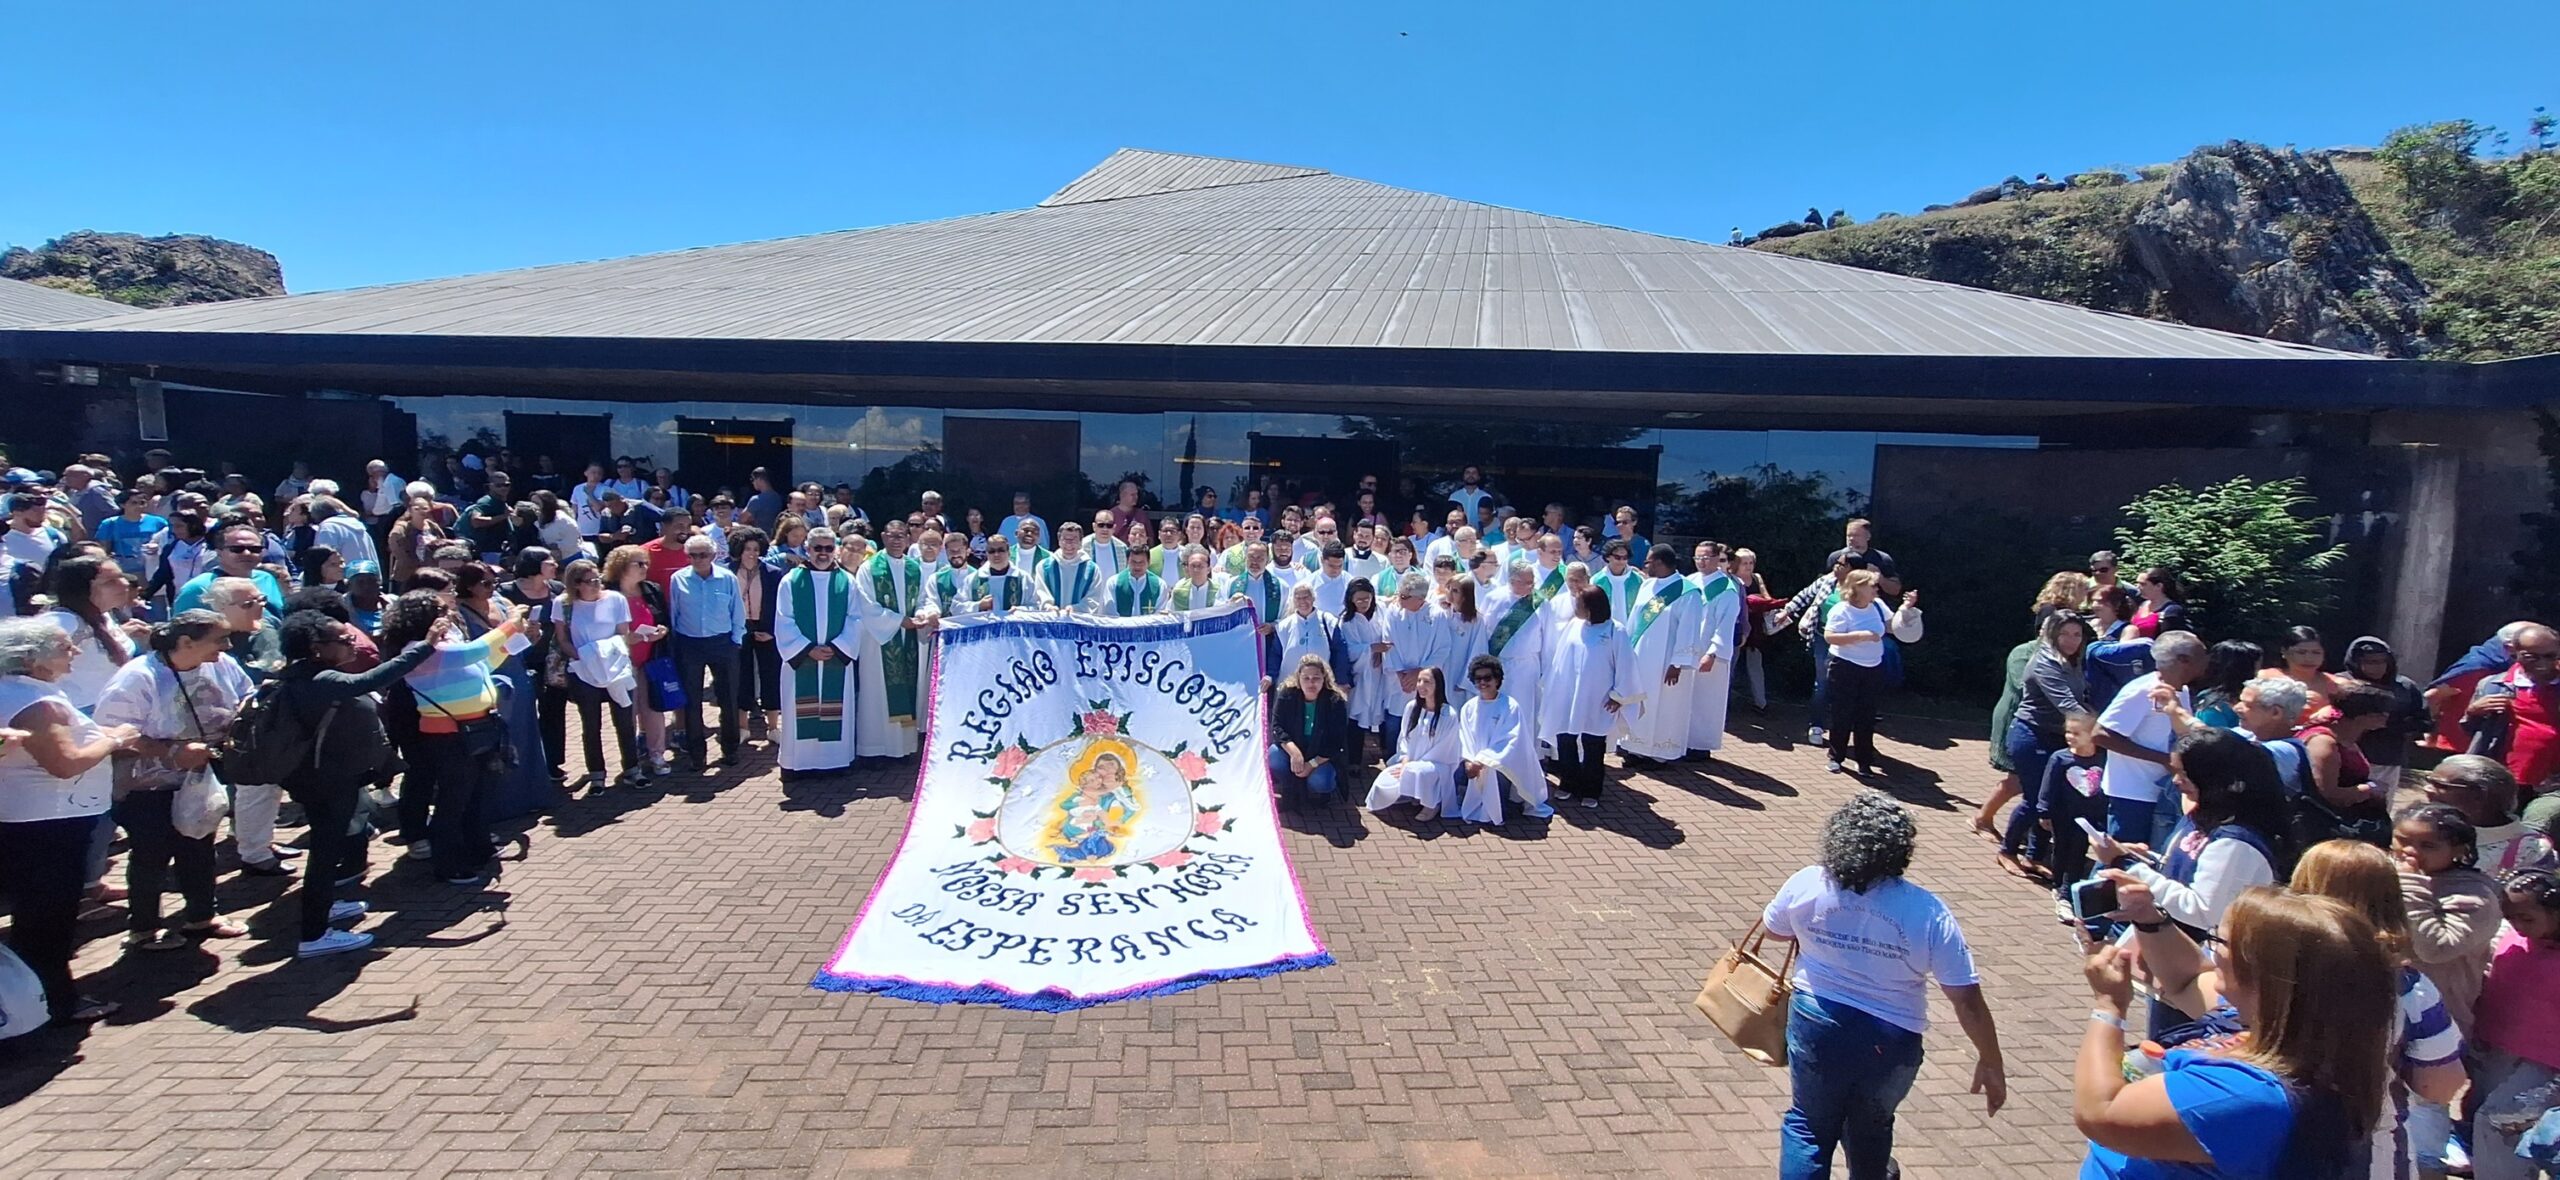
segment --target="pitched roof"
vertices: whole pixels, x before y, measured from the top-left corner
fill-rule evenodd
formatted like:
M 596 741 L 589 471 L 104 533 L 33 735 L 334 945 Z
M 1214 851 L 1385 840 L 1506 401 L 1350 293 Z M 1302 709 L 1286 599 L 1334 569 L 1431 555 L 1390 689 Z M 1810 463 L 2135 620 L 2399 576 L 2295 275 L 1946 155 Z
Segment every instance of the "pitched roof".
M 77 326 L 97 331 L 919 342 L 1042 342 L 1560 350 L 1637 353 L 2120 358 L 2345 358 L 2348 354 L 1470 202 L 1301 168 L 1122 150 L 1033 209 L 369 288 L 174 308 Z
M 0 279 L 0 327 L 48 325 L 135 313 L 141 310 L 127 305 L 13 279 Z

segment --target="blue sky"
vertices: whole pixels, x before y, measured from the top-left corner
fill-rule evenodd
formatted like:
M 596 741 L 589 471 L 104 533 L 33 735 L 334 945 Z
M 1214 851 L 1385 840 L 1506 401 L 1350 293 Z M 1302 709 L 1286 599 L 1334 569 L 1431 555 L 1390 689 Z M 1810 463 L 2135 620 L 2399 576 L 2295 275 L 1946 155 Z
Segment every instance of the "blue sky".
M 2006 175 L 2158 161 L 2227 137 L 2314 147 L 2375 141 L 2397 124 L 2464 116 L 2519 130 L 2534 104 L 2560 105 L 2544 22 L 2515 0 L 2378 3 L 1925 4 L 1475 3 L 746 3 L 148 4 L 93 1 L 0 7 L 13 48 L 0 75 L 0 243 L 31 244 L 73 229 L 211 233 L 274 251 L 299 292 L 965 214 L 1031 204 L 1123 144 L 1307 165 L 1413 188 L 1706 240 L 1839 206 L 1860 217 L 1952 199 Z

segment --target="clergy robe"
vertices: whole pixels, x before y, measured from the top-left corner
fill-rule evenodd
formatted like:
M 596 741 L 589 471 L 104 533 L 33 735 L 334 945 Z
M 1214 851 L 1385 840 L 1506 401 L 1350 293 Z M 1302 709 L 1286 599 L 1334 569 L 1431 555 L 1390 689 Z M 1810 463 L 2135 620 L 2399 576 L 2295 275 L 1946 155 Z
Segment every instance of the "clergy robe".
M 939 612 L 946 616 L 970 611 L 973 607 L 962 596 L 973 573 L 971 567 L 950 565 L 946 563 L 928 573 L 926 579 L 927 595 Z
M 1454 701 L 1463 686 L 1468 685 L 1467 668 L 1476 655 L 1484 654 L 1492 617 L 1480 610 L 1473 621 L 1463 619 L 1453 610 L 1443 608 L 1441 612 L 1444 645 L 1439 665 L 1443 670 L 1444 682 Z
M 1531 720 L 1527 733 L 1533 750 L 1539 740 L 1533 720 L 1537 717 L 1542 678 L 1552 630 L 1545 610 L 1534 594 L 1528 599 L 1506 597 L 1497 600 L 1488 614 L 1485 651 L 1501 660 L 1504 670 L 1503 693 L 1517 703 L 1523 716 Z
M 1357 576 L 1350 572 L 1347 563 L 1342 574 L 1329 576 L 1323 573 L 1320 568 L 1311 573 L 1305 581 L 1315 589 L 1317 610 L 1339 617 L 1344 609 L 1349 584 Z
M 1088 538 L 1084 548 L 1097 565 L 1097 576 L 1106 584 L 1127 566 L 1127 546 L 1124 542 L 1113 540 L 1097 540 Z
M 1109 580 L 1098 594 L 1101 613 L 1114 617 L 1125 618 L 1159 614 L 1168 608 L 1167 589 L 1162 579 L 1151 572 L 1124 569 Z
M 1302 658 L 1311 654 L 1321 657 L 1332 672 L 1337 685 L 1347 684 L 1350 678 L 1349 652 L 1342 638 L 1338 617 L 1321 611 L 1302 616 L 1293 612 L 1283 617 L 1275 627 L 1275 635 L 1280 647 L 1280 656 L 1270 673 L 1276 684 L 1293 676 Z
M 1685 578 L 1676 575 L 1648 580 L 1626 627 L 1634 653 L 1634 666 L 1647 698 L 1642 707 L 1620 712 L 1620 747 L 1626 754 L 1655 759 L 1676 759 L 1686 754 L 1701 637 L 1698 628 L 1699 596 Z M 1678 683 L 1663 683 L 1667 669 L 1681 669 Z
M 1474 823 L 1501 824 L 1503 790 L 1523 802 L 1528 816 L 1551 817 L 1546 779 L 1538 761 L 1534 727 L 1527 723 L 1526 710 L 1508 693 L 1507 689 L 1489 700 L 1471 694 L 1459 709 L 1460 759 L 1493 764 L 1493 772 L 1472 776 L 1464 786 L 1457 815 Z
M 1345 571 L 1355 577 L 1374 577 L 1387 566 L 1385 557 L 1382 551 L 1352 549 L 1346 548 Z
M 1211 608 L 1227 600 L 1230 595 L 1230 587 L 1227 580 L 1213 573 L 1206 584 L 1194 584 L 1185 577 L 1169 582 L 1166 597 L 1167 609 L 1177 613 Z
M 840 569 L 821 572 L 805 566 L 784 575 L 777 588 L 772 620 L 780 667 L 781 728 L 777 732 L 777 761 L 782 769 L 796 772 L 841 770 L 852 765 L 857 733 L 855 714 L 858 675 L 854 665 L 863 652 L 859 597 L 852 576 Z M 833 656 L 824 662 L 812 658 L 813 648 L 833 648 Z
M 1257 621 L 1262 624 L 1275 624 L 1288 610 L 1291 583 L 1272 567 L 1267 566 L 1260 574 L 1247 573 L 1231 581 L 1228 588 L 1230 595 L 1247 598 L 1257 612 Z M 1276 633 L 1263 637 L 1263 657 L 1264 675 L 1277 678 L 1280 649 Z
M 861 625 L 861 656 L 859 661 L 855 753 L 862 757 L 904 757 L 917 752 L 920 719 L 927 687 L 923 650 L 927 633 L 905 628 L 904 623 L 929 605 L 922 562 L 911 558 L 894 559 L 881 553 L 866 561 L 854 580 Z
M 1534 592 L 1543 603 L 1563 593 L 1566 583 L 1564 567 L 1561 563 L 1553 567 L 1540 567 L 1532 563 L 1534 578 Z
M 1641 702 L 1648 688 L 1639 674 L 1625 628 L 1617 621 L 1595 624 L 1575 618 L 1555 638 L 1541 692 L 1539 727 L 1541 740 L 1553 746 L 1559 734 L 1600 735 L 1610 733 L 1616 718 L 1605 709 L 1606 702 L 1615 698 L 1623 707 Z
M 988 613 L 1004 614 L 1016 609 L 1038 609 L 1048 605 L 1039 582 L 1019 568 L 1010 566 L 1000 574 L 983 566 L 972 573 L 962 593 L 964 610 L 973 611 L 981 609 L 977 604 L 983 599 L 994 599 L 985 609 Z
M 1608 594 L 1611 605 L 1611 616 L 1614 621 L 1627 624 L 1632 621 L 1649 579 L 1641 570 L 1631 567 L 1625 575 L 1609 575 L 1604 568 L 1595 568 L 1592 573 L 1592 584 L 1601 588 Z
M 1705 674 L 1691 673 L 1698 681 L 1692 695 L 1692 710 L 1687 745 L 1692 750 L 1721 751 L 1725 734 L 1734 662 L 1740 653 L 1738 627 L 1745 608 L 1745 596 L 1731 576 L 1719 571 L 1709 575 L 1691 574 L 1692 584 L 1698 587 L 1701 656 L 1714 656 L 1715 668 Z
M 1366 808 L 1373 812 L 1382 811 L 1403 799 L 1412 798 L 1423 806 L 1451 812 L 1458 802 L 1454 776 L 1460 760 L 1460 709 L 1446 708 L 1435 715 L 1407 709 L 1403 716 L 1396 757 L 1382 767 L 1367 796 Z
M 1098 563 L 1085 557 L 1068 560 L 1054 554 L 1039 567 L 1038 579 L 1049 604 L 1059 609 L 1092 613 L 1100 607 L 1105 578 Z
M 1401 674 L 1439 665 L 1442 661 L 1446 642 L 1446 630 L 1441 611 L 1427 603 L 1409 613 L 1398 603 L 1391 603 L 1380 610 L 1381 631 L 1391 648 L 1385 655 L 1384 705 L 1390 714 L 1398 716 L 1414 698 L 1413 690 L 1403 687 Z
M 1381 608 L 1396 599 L 1402 578 L 1421 577 L 1425 579 L 1426 593 L 1428 598 L 1430 585 L 1427 572 L 1421 566 L 1410 566 L 1401 571 L 1389 564 L 1378 570 L 1372 579 Z
M 1386 700 L 1387 682 L 1390 678 L 1385 666 L 1385 654 L 1373 650 L 1374 645 L 1383 641 L 1379 616 L 1347 614 L 1340 618 L 1340 632 L 1351 669 L 1351 679 L 1345 690 L 1348 699 L 1350 724 L 1365 730 L 1378 730 L 1387 714 Z

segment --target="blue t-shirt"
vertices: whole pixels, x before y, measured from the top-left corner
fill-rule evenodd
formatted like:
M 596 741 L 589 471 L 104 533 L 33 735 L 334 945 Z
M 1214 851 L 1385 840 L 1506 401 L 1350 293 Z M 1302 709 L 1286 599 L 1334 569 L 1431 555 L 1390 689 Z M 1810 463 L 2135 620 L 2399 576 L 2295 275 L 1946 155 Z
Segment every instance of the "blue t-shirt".
M 2291 1094 L 2274 1074 L 2243 1061 L 2173 1049 L 2164 1058 L 2164 1079 L 2169 1099 L 2184 1125 L 2214 1161 L 2211 1165 L 2133 1159 L 2092 1143 L 2080 1174 L 2081 1180 L 2259 1180 L 2277 1175 L 2296 1117 Z
M 191 579 L 178 590 L 172 605 L 173 613 L 202 607 L 205 594 L 219 574 L 219 570 L 209 570 Z M 284 612 L 284 595 L 281 587 L 273 575 L 263 568 L 251 570 L 249 576 L 268 601 L 268 614 L 280 620 Z
M 168 527 L 165 518 L 146 513 L 138 522 L 128 521 L 119 515 L 102 522 L 94 531 L 94 539 L 108 548 L 115 561 L 131 576 L 139 578 L 144 574 L 142 547 L 153 537 Z

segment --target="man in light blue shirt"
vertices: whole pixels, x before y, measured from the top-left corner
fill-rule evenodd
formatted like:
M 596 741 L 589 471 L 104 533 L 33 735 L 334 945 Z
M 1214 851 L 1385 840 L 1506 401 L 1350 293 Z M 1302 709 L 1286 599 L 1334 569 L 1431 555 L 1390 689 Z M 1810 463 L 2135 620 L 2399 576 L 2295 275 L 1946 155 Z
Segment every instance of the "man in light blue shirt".
M 1462 469 L 1460 485 L 1452 491 L 1449 498 L 1464 514 L 1464 523 L 1481 531 L 1486 523 L 1485 510 L 1493 495 L 1484 487 L 1481 467 L 1470 465 Z
M 1011 538 L 1018 538 L 1018 528 L 1025 520 L 1034 523 L 1037 527 L 1036 548 L 1047 551 L 1052 545 L 1049 527 L 1045 521 L 1031 513 L 1029 495 L 1025 492 L 1016 492 L 1012 498 L 1012 512 L 1001 521 L 996 534 Z
M 172 614 L 201 607 L 206 593 L 218 577 L 247 578 L 254 582 L 268 603 L 267 614 L 274 620 L 280 620 L 284 612 L 284 598 L 282 586 L 272 573 L 258 565 L 266 553 L 265 537 L 261 530 L 247 525 L 236 525 L 217 532 L 215 566 L 197 575 L 177 589 L 172 605 Z
M 696 535 L 685 541 L 684 552 L 690 564 L 671 575 L 668 587 L 670 642 L 687 703 L 683 706 L 686 754 L 694 771 L 706 770 L 706 735 L 702 709 L 706 671 L 709 694 L 720 708 L 720 767 L 737 766 L 741 730 L 736 709 L 735 677 L 746 625 L 746 608 L 737 575 L 717 564 L 718 548 L 708 536 Z
M 109 548 L 113 560 L 139 585 L 148 580 L 148 564 L 143 551 L 146 544 L 169 525 L 166 519 L 149 513 L 155 497 L 148 489 L 132 488 L 122 493 L 122 514 L 106 519 L 93 529 L 93 539 Z

